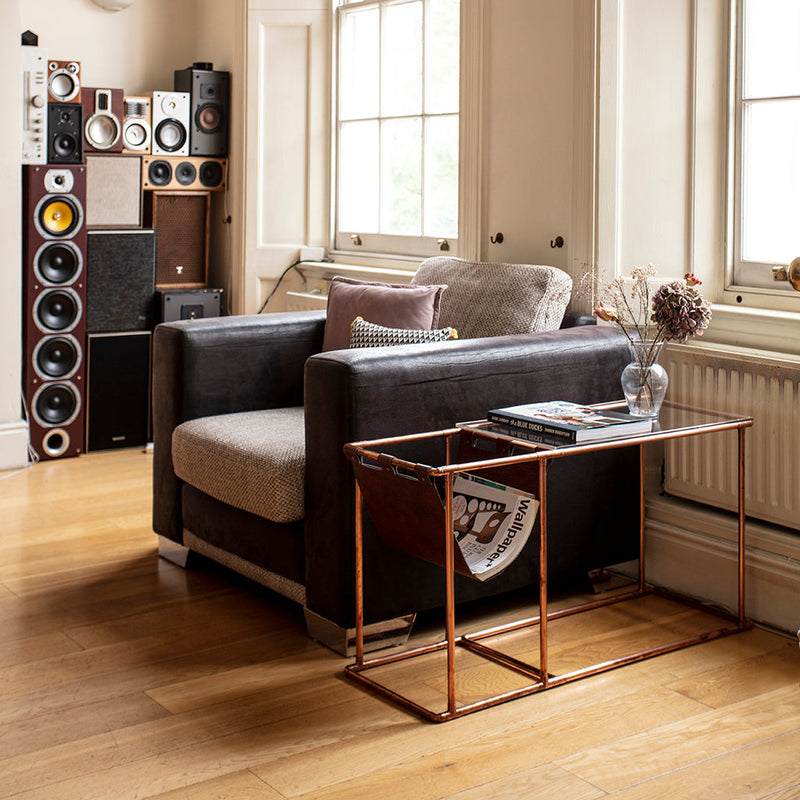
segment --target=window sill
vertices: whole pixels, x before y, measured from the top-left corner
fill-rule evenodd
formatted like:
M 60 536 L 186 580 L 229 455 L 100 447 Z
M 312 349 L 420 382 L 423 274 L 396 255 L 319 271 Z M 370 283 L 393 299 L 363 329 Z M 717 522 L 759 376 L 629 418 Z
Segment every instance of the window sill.
M 712 318 L 710 326 L 702 338 L 692 340 L 700 346 L 722 345 L 731 347 L 763 350 L 800 356 L 800 313 L 789 311 L 780 311 L 719 304 L 712 304 Z

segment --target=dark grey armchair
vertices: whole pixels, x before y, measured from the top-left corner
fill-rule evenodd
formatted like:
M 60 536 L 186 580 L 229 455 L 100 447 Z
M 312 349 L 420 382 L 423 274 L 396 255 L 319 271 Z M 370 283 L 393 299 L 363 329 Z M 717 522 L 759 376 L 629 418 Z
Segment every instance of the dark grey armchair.
M 449 427 L 459 421 L 483 418 L 490 407 L 561 398 L 584 403 L 614 400 L 621 396 L 619 376 L 629 357 L 625 337 L 581 314 L 566 313 L 560 329 L 433 343 L 321 352 L 326 312 L 297 312 L 176 322 L 157 326 L 154 339 L 153 423 L 154 427 L 153 524 L 163 555 L 179 562 L 193 549 L 302 604 L 311 635 L 342 653 L 350 649 L 354 624 L 354 480 L 342 446 L 348 442 Z M 625 449 L 554 461 L 548 473 L 549 571 L 552 581 L 584 579 L 588 571 L 636 557 L 638 550 L 638 504 L 630 500 L 638 483 L 638 455 Z M 374 646 L 389 642 L 398 631 L 407 633 L 414 613 L 444 606 L 441 568 L 390 549 L 365 520 L 365 618 Z M 276 440 L 301 460 L 299 519 L 268 519 L 262 506 L 247 504 L 273 480 L 250 451 L 274 450 Z M 457 601 L 466 602 L 536 584 L 538 573 L 538 548 L 530 545 L 504 573 L 485 583 L 457 576 Z M 217 468 L 231 485 L 218 492 L 212 483 Z M 179 470 L 201 477 L 184 480 L 176 474 L 175 462 L 185 464 Z M 219 448 L 237 448 L 231 458 Z M 217 439 L 204 447 L 203 434 Z M 228 422 L 236 425 L 234 433 L 225 433 Z

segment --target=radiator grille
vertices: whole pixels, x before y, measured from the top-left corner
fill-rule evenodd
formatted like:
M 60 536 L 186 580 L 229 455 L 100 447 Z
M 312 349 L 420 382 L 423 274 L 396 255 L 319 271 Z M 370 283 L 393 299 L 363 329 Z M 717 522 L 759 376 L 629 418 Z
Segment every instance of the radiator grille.
M 754 424 L 746 433 L 745 459 L 746 475 L 746 512 L 749 516 L 800 530 L 800 361 L 783 354 L 747 351 L 726 353 L 712 352 L 689 345 L 668 346 L 661 360 L 670 375 L 669 399 L 675 402 L 745 414 L 754 418 Z M 734 432 L 669 441 L 666 448 L 665 487 L 668 493 L 732 510 L 737 506 L 737 438 Z

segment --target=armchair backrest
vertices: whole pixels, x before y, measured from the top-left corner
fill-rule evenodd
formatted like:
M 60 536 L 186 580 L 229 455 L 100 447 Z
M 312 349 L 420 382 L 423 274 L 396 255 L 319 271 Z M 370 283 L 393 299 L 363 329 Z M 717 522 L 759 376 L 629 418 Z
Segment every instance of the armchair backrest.
M 572 289 L 572 279 L 567 273 L 554 267 L 539 265 L 475 262 L 449 257 L 434 257 L 421 262 L 411 284 L 447 284 L 448 288 L 442 293 L 438 327 L 455 327 L 460 338 L 473 338 L 522 333 L 544 332 L 558 329 L 569 301 Z

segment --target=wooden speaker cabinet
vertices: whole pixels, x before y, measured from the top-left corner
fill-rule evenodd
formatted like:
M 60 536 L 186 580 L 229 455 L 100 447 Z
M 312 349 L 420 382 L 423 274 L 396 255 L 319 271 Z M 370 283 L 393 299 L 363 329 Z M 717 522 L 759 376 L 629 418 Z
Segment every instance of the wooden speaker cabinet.
M 207 286 L 209 240 L 210 192 L 169 192 L 149 191 L 144 193 L 144 225 L 156 230 L 156 288 L 201 288 Z

